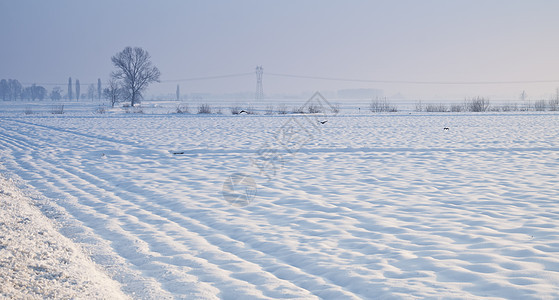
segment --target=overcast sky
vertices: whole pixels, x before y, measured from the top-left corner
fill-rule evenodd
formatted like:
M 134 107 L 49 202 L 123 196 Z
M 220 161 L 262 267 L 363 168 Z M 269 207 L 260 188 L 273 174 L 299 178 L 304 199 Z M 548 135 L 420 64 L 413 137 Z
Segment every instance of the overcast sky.
M 174 93 L 178 82 L 183 93 L 198 92 L 226 93 L 255 90 L 255 75 L 209 80 L 174 82 L 181 79 L 232 74 L 253 73 L 257 64 L 264 67 L 264 94 L 289 93 L 318 90 L 331 91 L 349 88 L 380 88 L 389 96 L 399 93 L 410 99 L 461 98 L 474 95 L 517 98 L 524 89 L 531 99 L 551 95 L 559 85 L 559 1 L 528 0 L 524 1 L 499 0 L 435 1 L 366 1 L 185 1 L 156 1 L 0 0 L 0 25 L 2 29 L 2 42 L 0 48 L 0 78 L 13 78 L 25 83 L 66 83 L 69 76 L 84 83 L 96 82 L 98 77 L 105 81 L 113 69 L 110 58 L 126 46 L 141 46 L 151 54 L 153 63 L 161 70 L 163 83 L 153 85 L 148 93 Z M 398 83 L 333 81 L 282 77 L 270 74 L 283 74 L 350 79 L 403 82 Z M 439 84 L 449 82 L 521 82 L 504 84 Z M 556 81 L 549 83 L 530 83 L 530 81 Z M 405 83 L 410 81 L 430 84 Z

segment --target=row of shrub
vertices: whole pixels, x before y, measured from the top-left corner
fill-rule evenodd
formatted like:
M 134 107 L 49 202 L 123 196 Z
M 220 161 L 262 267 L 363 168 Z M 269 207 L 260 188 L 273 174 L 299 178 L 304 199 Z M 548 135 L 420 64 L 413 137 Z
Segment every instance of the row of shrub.
M 397 112 L 398 110 L 396 106 L 389 103 L 386 98 L 382 99 L 378 98 L 371 101 L 369 106 L 369 110 L 376 113 L 383 112 Z
M 63 114 L 64 112 L 64 105 L 60 104 L 61 105 L 52 105 L 51 108 L 51 114 Z M 33 110 L 30 106 L 26 106 L 24 110 L 24 114 L 29 115 L 34 114 Z
M 520 105 L 517 103 L 506 103 L 495 105 L 491 105 L 489 99 L 482 97 L 467 98 L 463 103 L 454 103 L 450 104 L 440 103 L 430 103 L 424 104 L 420 101 L 415 103 L 415 111 L 420 112 L 482 112 L 491 111 L 496 112 L 500 111 L 504 112 L 517 111 L 559 111 L 559 99 L 544 100 L 540 100 L 533 102 L 525 102 Z M 369 105 L 369 110 L 376 113 L 385 112 L 397 112 L 398 108 L 394 105 L 388 102 L 386 98 L 380 99 L 372 99 Z
M 488 99 L 481 97 L 475 97 L 470 99 L 466 99 L 463 103 L 454 103 L 449 105 L 441 103 L 435 104 L 428 104 L 424 105 L 421 101 L 417 102 L 415 106 L 415 111 L 422 112 L 424 111 L 429 112 L 460 112 L 464 111 L 473 112 L 484 112 L 490 110 L 491 107 L 490 102 Z
M 422 111 L 431 112 L 484 112 L 488 111 L 495 112 L 529 111 L 559 111 L 559 99 L 543 100 L 538 100 L 533 103 L 529 101 L 521 104 L 511 102 L 494 105 L 491 105 L 488 99 L 481 97 L 477 97 L 465 100 L 463 103 L 457 103 L 448 105 L 443 103 L 435 104 L 427 104 L 423 105 L 421 102 L 417 102 L 415 106 L 415 111 L 422 112 Z
M 323 107 L 318 105 L 312 104 L 301 107 L 294 107 L 290 110 L 284 103 L 276 106 L 270 105 L 266 106 L 263 112 L 259 112 L 268 115 L 278 114 L 283 115 L 290 113 L 297 114 L 312 113 L 323 113 L 325 112 Z M 232 115 L 246 114 L 251 115 L 256 115 L 260 113 L 251 105 L 244 106 L 236 105 L 229 108 Z M 208 104 L 200 104 L 194 112 L 198 114 L 222 114 L 222 110 L 221 107 L 213 107 Z M 180 104 L 176 106 L 175 112 L 180 114 L 187 113 L 191 113 L 188 104 Z M 327 109 L 333 113 L 337 113 L 341 110 L 339 105 L 335 105 Z
M 200 114 L 210 114 L 214 113 L 218 114 L 222 114 L 222 111 L 221 107 L 212 107 L 211 105 L 207 104 L 200 104 L 197 108 L 197 113 Z M 180 104 L 176 106 L 175 111 L 175 112 L 179 114 L 183 114 L 187 113 L 187 114 L 191 113 L 188 104 Z
M 544 100 L 530 101 L 520 104 L 512 102 L 495 105 L 491 105 L 489 99 L 482 97 L 476 97 L 465 100 L 463 103 L 454 103 L 450 104 L 438 103 L 430 103 L 424 104 L 420 101 L 415 103 L 415 112 L 484 112 L 488 111 L 495 112 L 532 111 L 559 111 L 559 99 Z M 270 105 L 266 106 L 262 113 L 266 115 L 278 114 L 283 115 L 290 113 L 294 114 L 317 113 L 339 113 L 340 109 L 339 104 L 329 107 L 327 112 L 323 106 L 312 104 L 304 106 L 299 106 L 289 109 L 284 103 L 276 106 Z M 398 108 L 394 105 L 388 102 L 387 98 L 381 99 L 370 100 L 369 110 L 376 113 L 387 112 L 397 112 Z M 236 105 L 229 108 L 232 115 L 246 114 L 255 115 L 260 113 L 251 105 L 244 106 Z M 194 113 L 201 114 L 222 114 L 222 108 L 218 106 L 213 107 L 209 104 L 201 104 L 196 107 Z M 142 106 L 123 106 L 125 113 L 143 113 Z M 191 113 L 188 104 L 180 104 L 175 107 L 175 112 L 179 114 L 187 113 Z M 51 114 L 64 114 L 64 105 L 53 105 L 51 108 Z M 101 114 L 106 112 L 105 106 L 99 106 L 94 112 Z M 31 107 L 25 107 L 24 114 L 33 114 Z

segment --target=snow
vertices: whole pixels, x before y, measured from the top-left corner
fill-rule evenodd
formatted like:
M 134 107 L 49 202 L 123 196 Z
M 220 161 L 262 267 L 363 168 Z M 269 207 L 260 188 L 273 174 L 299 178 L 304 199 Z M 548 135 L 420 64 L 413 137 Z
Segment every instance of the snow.
M 21 179 L 22 185 L 41 194 L 40 211 L 60 225 L 56 228 L 105 273 L 120 284 L 126 295 L 135 298 L 267 299 L 274 298 L 382 299 L 387 298 L 473 298 L 538 299 L 559 297 L 559 179 L 559 116 L 553 113 L 414 113 L 374 114 L 347 109 L 318 127 L 308 123 L 313 117 L 298 115 L 206 115 L 172 114 L 174 104 L 160 103 L 144 107 L 144 114 L 126 114 L 117 109 L 105 114 L 94 114 L 94 105 L 88 110 L 69 104 L 65 115 L 52 115 L 38 104 L 33 115 L 24 115 L 20 105 L 6 104 L 0 111 L 0 164 L 9 178 Z M 238 172 L 250 176 L 257 184 L 256 194 L 246 206 L 232 205 L 222 196 L 223 184 Z M 286 132 L 286 124 L 304 124 L 305 139 L 287 149 L 279 147 Z M 253 163 L 265 155 L 275 155 L 274 168 L 259 169 Z
M 0 216 L 0 283 L 0 296 L 4 298 L 20 299 L 27 298 L 97 298 L 128 299 L 121 291 L 119 285 L 99 269 L 95 265 L 76 245 L 56 231 L 50 222 L 15 185 L 11 180 L 0 177 L 0 208 L 2 212 Z

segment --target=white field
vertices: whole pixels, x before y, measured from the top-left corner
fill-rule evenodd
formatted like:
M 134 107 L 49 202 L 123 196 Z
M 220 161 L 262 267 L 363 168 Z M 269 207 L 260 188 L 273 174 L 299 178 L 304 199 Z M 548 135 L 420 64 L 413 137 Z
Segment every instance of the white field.
M 93 299 L 126 299 L 118 284 L 97 267 L 74 243 L 61 235 L 52 225 L 52 221 L 48 220 L 35 206 L 31 205 L 28 198 L 18 190 L 13 181 L 0 178 L 0 283 L 0 296 L 4 299 L 39 299 L 43 298 L 56 299 L 86 298 Z
M 279 298 L 372 299 L 399 298 L 538 299 L 559 297 L 559 114 L 550 113 L 414 113 L 374 114 L 347 108 L 322 125 L 303 115 L 230 115 L 225 104 L 222 115 L 171 114 L 175 104 L 146 105 L 145 114 L 126 114 L 117 109 L 105 114 L 93 114 L 94 106 L 67 105 L 65 115 L 50 115 L 50 103 L 36 104 L 0 103 L 0 161 L 3 176 L 24 182 L 19 188 L 42 195 L 41 201 L 34 201 L 45 215 L 58 224 L 59 231 L 74 242 L 132 298 L 241 299 Z M 236 171 L 250 175 L 258 185 L 257 194 L 247 207 L 233 206 L 222 197 L 223 182 Z M 293 154 L 278 147 L 278 138 L 293 121 L 306 126 L 303 132 L 310 132 Z M 266 177 L 251 163 L 274 153 L 276 173 Z M 25 105 L 33 105 L 34 115 L 23 114 Z

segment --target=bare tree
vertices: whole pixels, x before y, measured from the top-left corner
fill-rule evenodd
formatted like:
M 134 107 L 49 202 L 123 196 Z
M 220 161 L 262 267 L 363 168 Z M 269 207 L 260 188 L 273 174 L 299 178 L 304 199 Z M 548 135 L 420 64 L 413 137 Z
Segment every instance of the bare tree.
M 95 86 L 94 84 L 90 84 L 88 87 L 87 94 L 88 98 L 92 101 L 94 100 L 95 96 Z
M 104 89 L 103 92 L 104 97 L 108 99 L 111 103 L 111 107 L 112 107 L 116 106 L 114 105 L 119 102 L 121 97 L 122 97 L 122 89 L 119 84 L 118 82 L 113 79 L 109 80 L 107 88 Z
M 453 112 L 462 112 L 464 109 L 464 105 L 460 104 L 456 104 L 458 103 L 454 104 L 451 104 L 450 107 L 450 111 Z
M 62 89 L 59 87 L 54 87 L 51 92 L 50 95 L 51 100 L 54 101 L 59 101 L 62 97 Z
M 558 89 L 557 87 L 555 96 L 549 100 L 549 107 L 551 111 L 558 111 L 559 109 L 559 87 Z
M 448 112 L 449 110 L 447 106 L 443 103 L 438 103 L 440 104 L 427 104 L 425 107 L 425 111 L 428 112 Z
M 489 99 L 482 97 L 476 96 L 478 97 L 475 97 L 470 99 L 466 99 L 464 105 L 467 110 L 471 112 L 484 112 L 489 110 L 490 103 Z
M 536 111 L 545 111 L 546 109 L 547 104 L 545 100 L 538 100 L 534 102 L 534 107 Z
M 421 100 L 415 102 L 415 111 L 418 112 L 422 112 L 424 109 L 423 104 Z
M 142 93 L 148 86 L 151 82 L 159 82 L 160 72 L 157 67 L 153 66 L 148 52 L 139 47 L 126 47 L 125 49 L 111 58 L 112 61 L 117 70 L 112 73 L 111 77 L 116 80 L 119 80 L 126 93 L 125 93 L 132 106 L 141 100 Z
M 520 100 L 525 101 L 527 99 L 527 95 L 525 91 L 522 91 L 521 95 L 520 96 Z
M 21 93 L 21 99 L 24 100 L 34 100 L 32 91 L 32 87 L 23 87 Z
M 177 85 L 176 92 L 176 100 L 179 101 L 180 99 L 180 89 L 179 85 Z
M 47 89 L 42 86 L 36 86 L 35 88 L 35 92 L 38 99 L 38 100 L 42 101 L 43 100 L 48 96 L 48 92 Z
M 9 88 L 8 81 L 4 79 L 3 79 L 1 80 L 0 81 L 0 96 L 2 99 L 2 100 L 6 101 L 8 97 L 9 93 Z
M 98 78 L 97 85 L 97 92 L 98 100 L 101 100 L 102 92 L 101 80 L 102 79 Z
M 32 85 L 33 86 L 27 87 L 23 90 L 24 96 L 22 96 L 26 98 L 33 101 L 37 100 L 37 99 L 42 101 L 46 97 L 48 93 L 46 89 L 44 87 L 36 85 L 37 84 L 32 84 Z
M 8 98 L 12 100 L 17 100 L 19 97 L 22 101 L 23 99 L 23 87 L 20 82 L 16 79 L 8 79 Z
M 381 99 L 378 97 L 375 99 L 370 101 L 369 110 L 372 112 L 397 112 L 397 107 L 390 104 L 386 98 Z

